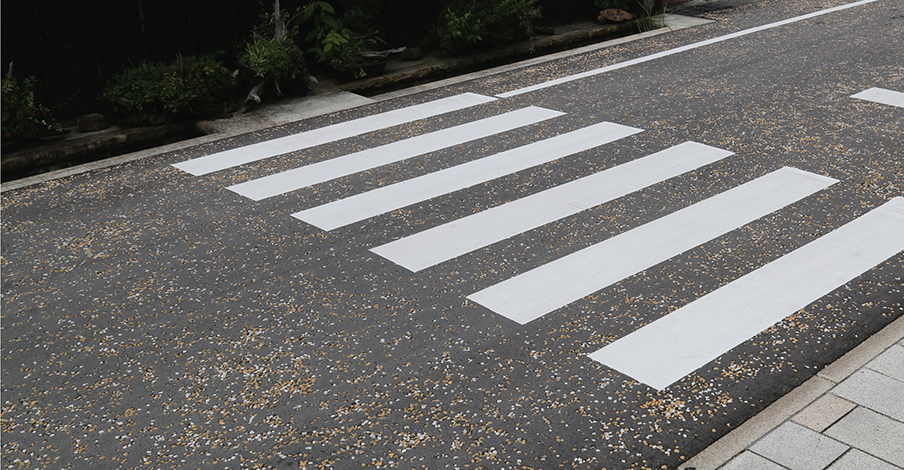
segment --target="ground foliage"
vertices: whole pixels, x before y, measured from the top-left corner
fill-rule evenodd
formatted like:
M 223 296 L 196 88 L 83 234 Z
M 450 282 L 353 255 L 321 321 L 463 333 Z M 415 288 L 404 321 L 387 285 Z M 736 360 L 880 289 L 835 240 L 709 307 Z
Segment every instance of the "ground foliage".
M 100 100 L 109 106 L 114 120 L 132 125 L 162 124 L 186 119 L 215 117 L 221 115 L 231 105 L 235 81 L 234 73 L 225 68 L 214 56 L 195 57 L 191 56 L 177 56 L 173 61 L 166 63 L 143 62 L 128 68 L 111 80 L 101 92 Z
M 305 62 L 302 52 L 289 37 L 284 37 L 277 39 L 262 39 L 248 44 L 238 60 L 249 69 L 257 78 L 272 78 L 276 80 L 281 80 L 295 76 L 300 69 L 304 68 Z
M 2 77 L 2 135 L 4 140 L 28 141 L 54 132 L 54 125 L 49 109 L 34 100 L 35 77 L 26 77 L 20 81 L 11 72 Z
M 445 4 L 439 20 L 431 32 L 432 40 L 437 42 L 448 52 L 458 52 L 478 46 L 496 46 L 509 43 L 530 36 L 534 22 L 541 17 L 541 13 L 536 0 L 504 0 L 500 1 L 478 0 L 448 0 Z

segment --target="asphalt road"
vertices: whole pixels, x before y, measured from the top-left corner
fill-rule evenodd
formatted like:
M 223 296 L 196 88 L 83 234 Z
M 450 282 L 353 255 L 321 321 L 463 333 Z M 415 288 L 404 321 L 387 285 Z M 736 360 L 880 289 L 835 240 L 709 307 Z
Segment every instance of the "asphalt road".
M 654 54 L 844 4 L 837 1 L 770 0 L 709 14 L 718 22 L 311 119 L 264 131 L 2 193 L 2 459 L 5 468 L 251 468 L 672 469 L 904 313 L 904 207 L 904 107 L 851 97 L 874 88 L 904 93 L 904 8 L 894 0 L 880 0 L 645 60 Z M 526 87 L 635 59 L 635 64 L 529 91 Z

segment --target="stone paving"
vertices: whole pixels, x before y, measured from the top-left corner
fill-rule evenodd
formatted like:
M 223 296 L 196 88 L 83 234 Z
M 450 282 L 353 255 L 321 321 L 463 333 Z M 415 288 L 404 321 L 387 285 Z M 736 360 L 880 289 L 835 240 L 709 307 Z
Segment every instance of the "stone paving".
M 682 470 L 851 470 L 859 469 L 891 470 L 904 468 L 904 354 L 904 321 L 899 319 L 851 353 L 828 367 L 788 396 L 789 400 L 777 402 L 773 410 L 767 410 L 737 431 L 730 434 L 683 466 Z M 757 419 L 776 421 L 770 412 L 790 416 L 771 430 L 758 426 Z M 794 394 L 816 398 L 807 404 L 795 404 Z M 736 453 L 731 448 L 740 444 L 744 449 Z M 813 394 L 821 387 L 829 389 L 825 392 Z M 719 462 L 734 455 L 724 466 Z M 745 446 L 745 440 L 754 442 Z

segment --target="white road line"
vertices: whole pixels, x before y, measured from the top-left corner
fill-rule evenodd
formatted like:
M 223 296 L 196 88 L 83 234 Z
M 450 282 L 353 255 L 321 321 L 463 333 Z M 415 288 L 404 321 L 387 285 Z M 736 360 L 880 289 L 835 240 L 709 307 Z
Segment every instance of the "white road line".
M 744 30 L 672 49 L 581 73 L 567 76 L 495 95 L 501 98 L 506 98 L 554 86 L 638 64 L 716 43 L 747 35 L 834 12 L 874 2 L 878 0 L 864 0 L 780 21 Z
M 592 353 L 588 356 L 660 391 L 783 319 L 843 285 L 904 249 L 904 198 L 898 197 L 868 213 L 816 240 L 768 264 Z
M 734 153 L 694 142 L 686 142 L 668 149 L 532 195 L 392 242 L 370 250 L 412 271 L 418 271 L 480 248 L 596 206 L 699 167 L 722 159 Z
M 606 122 L 564 134 L 439 171 L 295 213 L 294 217 L 326 230 L 330 230 L 374 216 L 525 169 L 617 140 L 642 131 L 634 128 Z
M 834 184 L 838 180 L 786 167 L 720 194 L 514 277 L 468 296 L 469 299 L 521 324 L 531 321 L 614 283 L 724 234 Z
M 274 156 L 311 147 L 381 129 L 462 109 L 496 100 L 496 98 L 469 93 L 457 95 L 369 116 L 292 135 L 249 145 L 174 164 L 173 166 L 191 174 L 197 176 L 268 158 Z
M 853 98 L 904 108 L 904 93 L 874 87 L 851 96 Z
M 340 177 L 352 174 L 474 140 L 539 122 L 563 115 L 565 113 L 537 107 L 529 107 L 388 144 L 297 168 L 228 187 L 227 189 L 254 200 L 260 200 Z

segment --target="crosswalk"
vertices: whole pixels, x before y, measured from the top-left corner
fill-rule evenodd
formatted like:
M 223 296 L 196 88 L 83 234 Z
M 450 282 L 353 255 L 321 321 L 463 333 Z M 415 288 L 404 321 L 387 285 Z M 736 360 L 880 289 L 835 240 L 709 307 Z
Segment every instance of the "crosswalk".
M 843 227 L 595 351 L 588 357 L 657 389 L 665 388 L 728 350 L 904 249 L 904 198 L 898 197 Z M 524 326 L 587 296 L 835 185 L 836 179 L 790 167 L 784 167 L 669 214 L 469 294 L 467 299 Z M 456 258 L 582 212 L 733 156 L 731 151 L 688 141 L 540 192 L 374 246 L 370 251 L 411 271 L 452 269 Z M 490 144 L 468 162 L 297 211 L 290 216 L 328 232 L 480 184 L 489 184 L 501 177 L 591 150 L 604 152 L 607 145 L 641 133 L 641 129 L 610 122 L 600 122 L 492 154 Z M 454 147 L 567 116 L 558 110 L 529 106 L 239 183 L 226 188 L 255 202 L 389 164 L 403 164 L 412 157 L 454 151 Z M 177 163 L 174 167 L 198 176 L 277 156 L 493 102 L 497 98 L 466 93 Z M 872 88 L 851 97 L 901 107 L 901 93 Z

